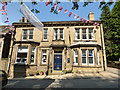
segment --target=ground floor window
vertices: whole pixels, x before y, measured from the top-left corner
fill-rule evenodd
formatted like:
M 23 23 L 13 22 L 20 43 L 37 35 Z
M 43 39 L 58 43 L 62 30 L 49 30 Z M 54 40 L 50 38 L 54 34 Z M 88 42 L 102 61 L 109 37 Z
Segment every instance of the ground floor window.
M 74 52 L 74 65 L 78 65 L 78 51 L 76 49 Z
M 34 64 L 35 51 L 35 50 L 34 46 L 32 49 L 31 47 L 31 55 L 30 60 L 30 64 Z
M 27 59 L 28 47 L 18 47 L 17 57 L 16 62 L 17 63 L 26 64 L 27 63 Z
M 89 65 L 93 65 L 94 63 L 94 50 L 90 49 L 86 50 L 82 50 L 82 54 L 81 57 L 82 61 L 82 65 L 87 65 L 87 60 Z
M 47 64 L 47 50 L 42 50 L 42 64 Z
M 82 64 L 85 65 L 87 64 L 87 55 L 86 51 L 88 50 L 82 50 L 82 56 L 81 54 L 82 60 Z
M 94 61 L 93 63 L 94 59 L 93 61 L 94 57 L 94 51 L 92 50 L 88 50 L 88 58 L 89 64 L 94 64 Z

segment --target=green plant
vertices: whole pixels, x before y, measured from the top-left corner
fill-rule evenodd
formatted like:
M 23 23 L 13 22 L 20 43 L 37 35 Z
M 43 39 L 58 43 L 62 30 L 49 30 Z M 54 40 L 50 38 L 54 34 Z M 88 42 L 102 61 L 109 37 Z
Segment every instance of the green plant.
M 40 73 L 43 73 L 43 71 L 40 71 Z

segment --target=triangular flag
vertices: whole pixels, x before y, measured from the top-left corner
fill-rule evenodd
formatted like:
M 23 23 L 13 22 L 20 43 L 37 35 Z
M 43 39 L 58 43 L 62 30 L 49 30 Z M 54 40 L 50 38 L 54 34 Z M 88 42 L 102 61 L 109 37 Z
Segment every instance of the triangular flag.
M 84 23 L 88 23 L 89 20 L 88 20 Z
M 46 2 L 46 6 L 50 5 L 49 4 L 49 0 Z
M 60 10 L 64 9 L 60 6 L 59 10 L 57 11 L 60 12 L 62 11 Z
M 69 18 L 72 14 L 72 13 L 71 11 L 69 14 Z
M 54 8 L 56 11 L 57 7 L 57 4 L 54 4 Z
M 67 13 L 68 11 L 66 8 L 64 13 Z
M 80 17 L 81 16 L 77 16 L 77 21 Z
M 81 17 L 80 21 L 82 21 L 83 18 Z
M 85 20 L 86 19 L 83 19 L 83 23 Z
M 74 14 L 74 18 L 76 18 L 76 14 Z

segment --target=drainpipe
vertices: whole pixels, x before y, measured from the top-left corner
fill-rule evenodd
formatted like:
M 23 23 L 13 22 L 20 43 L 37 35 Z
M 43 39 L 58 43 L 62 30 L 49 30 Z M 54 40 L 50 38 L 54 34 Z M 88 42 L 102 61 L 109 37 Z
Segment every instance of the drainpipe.
M 102 25 L 101 23 L 100 28 L 101 39 L 102 51 L 103 60 L 103 64 L 104 72 L 106 70 L 105 65 L 105 58 L 104 60 L 105 56 L 105 51 L 104 53 L 105 49 L 103 41 L 104 42 L 103 30 L 102 29 Z

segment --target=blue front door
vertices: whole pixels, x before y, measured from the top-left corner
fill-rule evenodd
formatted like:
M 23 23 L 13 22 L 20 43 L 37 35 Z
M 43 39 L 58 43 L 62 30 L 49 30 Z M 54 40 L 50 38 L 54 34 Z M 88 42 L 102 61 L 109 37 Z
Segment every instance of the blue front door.
M 62 70 L 62 55 L 54 55 L 54 70 Z

